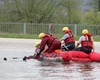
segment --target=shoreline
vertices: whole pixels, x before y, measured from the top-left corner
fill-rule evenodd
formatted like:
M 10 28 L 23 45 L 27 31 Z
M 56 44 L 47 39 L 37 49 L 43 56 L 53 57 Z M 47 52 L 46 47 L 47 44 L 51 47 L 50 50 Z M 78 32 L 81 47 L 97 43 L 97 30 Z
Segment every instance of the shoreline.
M 42 41 L 39 39 L 28 39 L 14 38 L 0 38 L 0 49 L 23 49 L 27 50 L 25 49 L 29 50 L 33 50 L 35 47 L 34 46 L 35 42 Z M 95 48 L 96 53 L 97 51 L 100 52 L 99 47 L 100 49 L 100 42 L 94 42 Z M 76 40 L 76 42 L 77 42 L 77 41 Z

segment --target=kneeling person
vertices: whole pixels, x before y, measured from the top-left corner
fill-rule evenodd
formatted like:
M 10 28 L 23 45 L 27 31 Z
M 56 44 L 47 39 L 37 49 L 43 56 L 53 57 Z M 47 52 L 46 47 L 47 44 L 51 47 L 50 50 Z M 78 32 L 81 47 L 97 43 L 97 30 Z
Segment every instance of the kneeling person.
M 68 29 L 68 27 L 64 27 L 62 30 L 64 34 L 64 35 L 61 40 L 61 43 L 63 41 L 65 43 L 62 43 L 66 45 L 61 47 L 63 48 L 63 47 L 68 49 L 65 50 L 71 50 L 75 49 L 75 40 L 71 30 Z
M 76 49 L 74 50 L 78 51 L 82 51 L 88 54 L 93 50 L 94 52 L 94 41 L 92 35 L 93 34 L 89 34 L 87 29 L 84 29 L 82 32 L 83 36 L 81 36 L 77 43 Z M 81 47 L 77 47 L 80 45 L 81 43 Z
M 47 45 L 48 49 L 45 50 L 45 52 L 50 53 L 54 52 L 56 49 L 61 49 L 61 43 L 59 39 L 56 39 L 58 38 L 51 34 L 40 33 L 39 36 L 39 37 L 41 40 L 40 50 L 37 55 L 39 56 L 43 50 L 44 50 L 46 45 Z

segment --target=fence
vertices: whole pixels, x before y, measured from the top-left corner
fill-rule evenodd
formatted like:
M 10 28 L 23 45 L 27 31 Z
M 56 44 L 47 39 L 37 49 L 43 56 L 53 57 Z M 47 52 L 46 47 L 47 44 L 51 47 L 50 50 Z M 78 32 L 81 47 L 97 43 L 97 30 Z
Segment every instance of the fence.
M 42 32 L 46 33 L 50 33 L 51 32 L 55 34 L 62 34 L 62 28 L 66 26 L 69 27 L 69 30 L 70 28 L 75 36 L 79 36 L 83 33 L 81 33 L 83 29 L 88 29 L 90 33 L 91 33 L 95 36 L 100 35 L 100 25 L 88 25 L 74 24 L 48 24 L 38 23 L 40 24 L 36 23 L 11 23 L 5 22 L 7 23 L 1 22 L 0 23 L 0 33 L 8 33 L 23 34 L 32 34 L 37 35 Z

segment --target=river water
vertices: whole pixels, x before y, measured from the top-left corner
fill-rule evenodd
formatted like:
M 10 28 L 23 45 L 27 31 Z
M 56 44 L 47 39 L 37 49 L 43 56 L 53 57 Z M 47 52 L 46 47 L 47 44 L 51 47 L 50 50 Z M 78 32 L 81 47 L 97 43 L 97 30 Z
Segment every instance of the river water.
M 40 41 L 39 40 L 25 39 L 20 39 L 0 38 L 0 80 L 100 80 L 100 63 L 98 62 L 86 62 L 88 63 L 82 62 L 76 62 L 70 61 L 70 63 L 53 62 L 48 62 L 44 61 L 44 62 L 39 61 L 32 59 L 34 60 L 30 60 L 24 61 L 22 60 L 24 56 L 28 56 L 33 54 L 34 53 L 34 49 L 33 45 L 36 41 Z M 95 42 L 96 51 L 99 52 L 100 52 L 99 47 L 100 47 L 100 43 L 99 42 Z M 6 57 L 7 59 L 7 61 L 4 61 L 3 58 Z

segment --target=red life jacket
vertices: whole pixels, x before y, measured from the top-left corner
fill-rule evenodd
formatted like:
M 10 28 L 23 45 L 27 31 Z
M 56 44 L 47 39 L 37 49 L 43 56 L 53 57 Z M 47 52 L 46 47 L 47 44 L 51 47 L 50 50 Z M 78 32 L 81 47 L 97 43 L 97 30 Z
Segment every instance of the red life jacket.
M 56 37 L 51 34 L 44 34 L 46 35 L 42 38 L 48 37 L 47 45 L 50 46 L 51 46 L 54 40 L 57 39 Z
M 69 37 L 64 40 L 65 44 L 72 42 L 75 42 L 73 35 L 71 31 L 72 30 L 69 30 L 65 32 L 65 34 L 69 34 Z
M 91 38 L 92 38 L 92 34 L 85 34 L 84 37 L 85 37 L 85 41 L 82 41 L 81 44 L 83 47 L 89 46 L 89 47 L 93 48 L 93 42 Z

